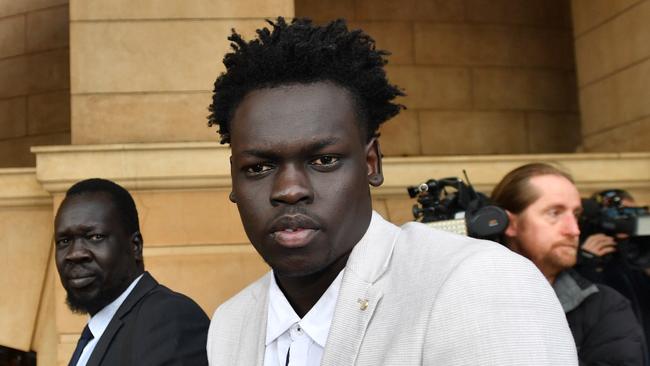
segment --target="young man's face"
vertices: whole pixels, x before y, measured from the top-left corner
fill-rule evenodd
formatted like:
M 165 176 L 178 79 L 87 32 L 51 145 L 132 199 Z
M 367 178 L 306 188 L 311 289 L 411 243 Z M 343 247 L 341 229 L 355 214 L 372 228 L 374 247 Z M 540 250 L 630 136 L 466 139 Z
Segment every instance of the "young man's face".
M 133 242 L 134 237 L 125 228 L 119 213 L 108 194 L 100 193 L 83 193 L 67 197 L 59 209 L 55 219 L 55 254 L 56 264 L 63 286 L 66 290 L 68 303 L 72 310 L 93 314 L 117 298 L 140 273 L 137 260 L 141 260 L 141 241 Z
M 245 230 L 254 247 L 279 276 L 304 276 L 324 270 L 337 260 L 348 254 L 366 231 L 371 215 L 371 199 L 369 189 L 369 176 L 376 185 L 381 183 L 380 160 L 376 141 L 366 144 L 356 114 L 352 95 L 346 90 L 331 83 L 320 82 L 311 84 L 291 84 L 268 89 L 254 90 L 247 95 L 236 110 L 231 123 L 231 172 L 233 189 L 232 200 L 237 204 Z
M 575 265 L 580 231 L 578 225 L 577 218 L 581 210 L 581 201 L 579 193 L 573 183 L 563 177 L 556 175 L 533 176 L 529 181 L 530 189 L 534 189 L 540 197 L 519 214 L 510 216 L 511 222 L 506 232 L 506 236 L 511 249 L 530 259 L 547 277 L 556 275 L 560 272 Z

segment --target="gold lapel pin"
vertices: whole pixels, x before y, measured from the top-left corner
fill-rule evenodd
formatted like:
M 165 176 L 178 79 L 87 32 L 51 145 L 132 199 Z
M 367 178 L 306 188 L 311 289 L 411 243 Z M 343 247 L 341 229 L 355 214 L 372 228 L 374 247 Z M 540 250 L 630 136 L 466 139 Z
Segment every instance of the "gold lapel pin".
M 367 299 L 360 299 L 360 298 L 356 301 L 358 302 L 360 306 L 360 310 L 364 311 L 368 308 L 369 304 L 369 303 Z

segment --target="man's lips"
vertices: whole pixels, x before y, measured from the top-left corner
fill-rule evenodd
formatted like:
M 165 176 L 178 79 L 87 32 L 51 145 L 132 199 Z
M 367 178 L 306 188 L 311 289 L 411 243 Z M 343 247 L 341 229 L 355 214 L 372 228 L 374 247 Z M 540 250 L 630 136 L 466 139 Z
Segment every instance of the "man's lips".
M 89 285 L 94 281 L 96 277 L 93 275 L 86 275 L 88 276 L 84 276 L 74 277 L 68 278 L 68 281 L 69 287 L 76 288 L 81 288 L 85 287 Z
M 306 246 L 311 240 L 318 230 L 317 229 L 298 228 L 294 229 L 288 229 L 272 233 L 272 236 L 275 242 L 285 247 L 292 248 L 298 248 Z

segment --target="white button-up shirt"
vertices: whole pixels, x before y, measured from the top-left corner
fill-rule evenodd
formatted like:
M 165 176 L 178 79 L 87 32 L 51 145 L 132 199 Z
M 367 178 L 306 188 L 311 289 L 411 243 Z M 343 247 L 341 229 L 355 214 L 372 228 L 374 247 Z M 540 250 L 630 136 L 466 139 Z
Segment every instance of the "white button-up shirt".
M 264 366 L 287 366 L 287 357 L 289 352 L 289 366 L 316 366 L 320 365 L 329 331 L 331 325 L 344 271 L 342 270 L 318 301 L 301 320 L 296 313 L 277 284 L 273 275 L 272 277 L 269 292 L 269 299 Z
M 135 279 L 123 293 L 112 302 L 103 308 L 93 316 L 92 316 L 88 322 L 89 329 L 93 335 L 93 339 L 88 342 L 83 351 L 76 365 L 77 366 L 85 366 L 87 363 L 98 341 L 101 337 L 114 315 L 125 300 L 142 277 L 141 275 Z

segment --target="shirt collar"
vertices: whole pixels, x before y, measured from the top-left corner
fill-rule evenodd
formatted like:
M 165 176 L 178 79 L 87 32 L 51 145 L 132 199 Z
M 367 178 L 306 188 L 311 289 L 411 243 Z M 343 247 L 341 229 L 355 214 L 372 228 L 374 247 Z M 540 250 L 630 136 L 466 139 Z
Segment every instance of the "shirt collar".
M 290 304 L 277 284 L 275 276 L 271 276 L 271 281 L 269 289 L 269 301 L 267 327 L 266 342 L 266 346 L 268 346 L 284 333 L 290 329 L 292 325 L 299 323 L 302 329 L 320 346 L 324 348 L 332 321 L 338 295 L 341 285 L 344 270 L 342 270 L 317 302 L 301 320 Z
M 103 308 L 93 316 L 92 316 L 88 322 L 88 326 L 95 339 L 99 339 L 102 335 L 119 308 L 143 276 L 142 274 L 132 281 L 132 282 L 122 294 Z

